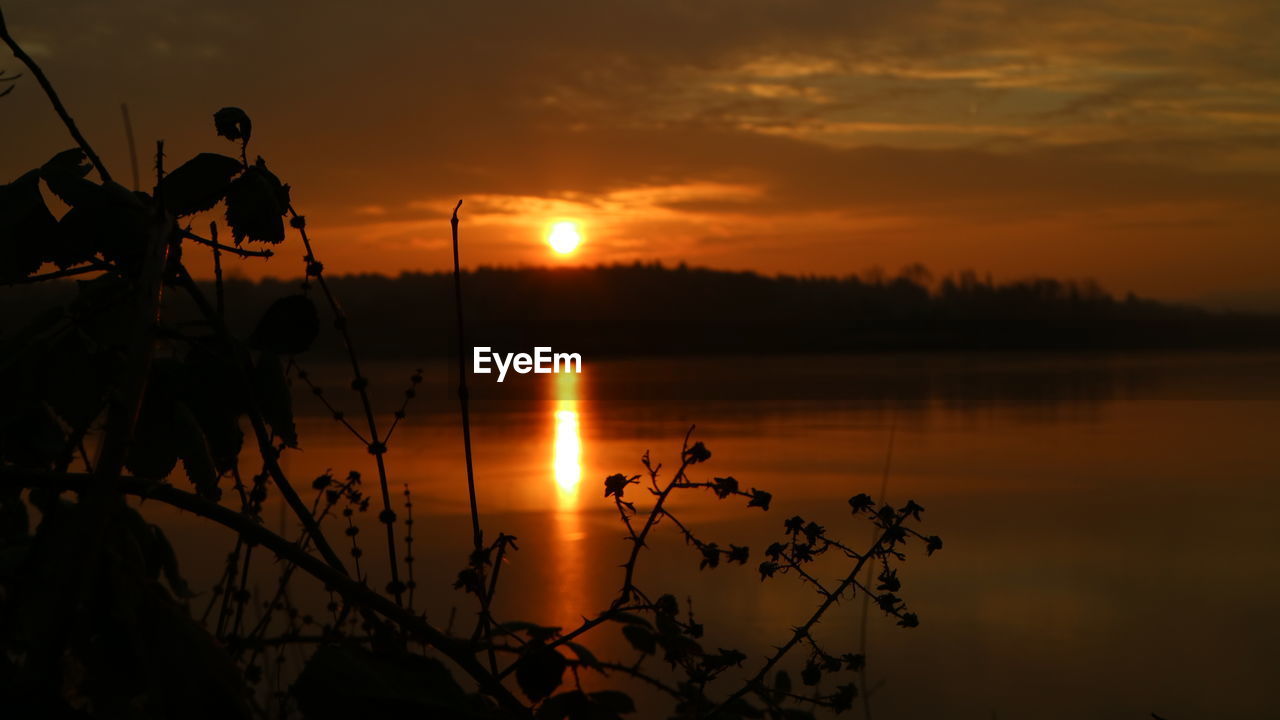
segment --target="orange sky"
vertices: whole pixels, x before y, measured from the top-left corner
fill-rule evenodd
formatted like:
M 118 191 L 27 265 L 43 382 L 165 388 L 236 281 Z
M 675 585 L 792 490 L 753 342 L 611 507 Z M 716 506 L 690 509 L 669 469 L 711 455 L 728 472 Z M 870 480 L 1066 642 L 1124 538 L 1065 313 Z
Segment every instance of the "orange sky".
M 970 268 L 1004 278 L 1038 275 L 1096 278 L 1113 291 L 1248 307 L 1280 308 L 1280 7 L 1268 0 L 1178 1 L 1086 1 L 757 0 L 432 3 L 206 3 L 152 0 L 127 4 L 5 2 L 10 28 L 42 64 L 117 177 L 129 177 L 118 104 L 129 102 L 140 146 L 165 138 L 171 165 L 199 151 L 233 152 L 233 146 L 212 134 L 211 112 L 224 105 L 241 105 L 255 120 L 251 156 L 260 153 L 293 189 L 329 271 L 441 270 L 449 263 L 447 211 L 462 196 L 466 264 L 540 264 L 657 260 L 767 272 L 842 274 L 921 261 L 938 274 Z M 0 102 L 1 175 L 10 179 L 70 144 L 29 77 Z M 551 221 L 579 220 L 586 242 L 567 260 L 552 255 L 542 238 Z M 242 264 L 244 274 L 297 275 L 299 250 L 290 241 L 277 260 Z

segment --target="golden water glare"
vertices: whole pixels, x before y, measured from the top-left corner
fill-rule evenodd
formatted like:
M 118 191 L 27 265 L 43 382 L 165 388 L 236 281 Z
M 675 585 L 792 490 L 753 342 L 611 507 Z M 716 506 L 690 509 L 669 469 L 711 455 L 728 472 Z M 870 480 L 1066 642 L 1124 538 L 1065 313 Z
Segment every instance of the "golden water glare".
M 554 606 L 558 621 L 567 626 L 580 617 L 584 611 L 585 576 L 582 542 L 585 535 L 579 510 L 581 485 L 583 474 L 583 447 L 578 395 L 579 374 L 564 373 L 555 375 L 553 411 L 554 434 L 552 453 L 552 479 L 556 496 L 555 524 L 557 577 L 561 580 L 556 586 Z
M 563 508 L 567 501 L 575 507 L 578 490 L 582 477 L 581 454 L 581 440 L 579 426 L 579 415 L 576 409 L 570 409 L 576 405 L 576 401 L 566 400 L 557 400 L 555 413 L 554 456 L 554 476 L 560 500 L 558 507 Z

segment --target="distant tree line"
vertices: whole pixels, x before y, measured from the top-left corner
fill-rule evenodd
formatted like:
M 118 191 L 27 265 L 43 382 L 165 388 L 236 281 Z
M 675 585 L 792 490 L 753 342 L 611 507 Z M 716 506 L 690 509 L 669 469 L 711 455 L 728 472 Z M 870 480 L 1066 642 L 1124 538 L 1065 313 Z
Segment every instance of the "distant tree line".
M 875 272 L 848 277 L 776 276 L 646 263 L 577 268 L 480 268 L 465 274 L 464 287 L 470 344 L 515 351 L 541 345 L 596 355 L 833 352 L 908 350 L 1120 349 L 1267 348 L 1280 344 L 1280 316 L 1210 311 L 1127 296 L 1119 299 L 1092 282 L 1045 279 L 999 282 L 967 272 L 933 281 L 923 266 L 910 266 L 895 277 Z M 451 275 L 444 273 L 405 273 L 395 277 L 374 274 L 335 276 L 329 280 L 343 302 L 360 345 L 371 358 L 415 358 L 450 354 L 453 335 Z M 299 281 L 227 279 L 227 315 L 232 327 L 249 329 L 268 304 Z M 0 305 L 0 339 L 19 326 L 27 304 L 4 303 Z M 169 321 L 180 324 L 196 317 L 192 308 L 173 305 L 166 310 Z M 334 338 L 313 348 L 317 355 L 338 355 L 342 350 Z M 46 292 L 71 294 L 71 287 L 50 283 Z

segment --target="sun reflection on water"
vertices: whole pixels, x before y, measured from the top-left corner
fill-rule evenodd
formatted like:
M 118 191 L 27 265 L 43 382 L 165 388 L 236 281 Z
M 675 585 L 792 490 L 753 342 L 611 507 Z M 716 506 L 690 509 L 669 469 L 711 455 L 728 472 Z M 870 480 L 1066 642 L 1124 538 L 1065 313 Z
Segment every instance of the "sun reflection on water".
M 583 474 L 583 446 L 578 394 L 579 375 L 571 374 L 555 375 L 553 411 L 554 432 L 552 454 L 553 479 L 557 499 L 554 517 L 556 544 L 555 563 L 559 582 L 554 585 L 555 590 L 552 604 L 557 622 L 567 626 L 573 623 L 584 611 L 585 574 L 582 541 L 585 536 L 582 518 L 579 511 L 581 485 Z
M 569 407 L 576 406 L 576 401 L 558 400 L 555 413 L 554 454 L 554 476 L 560 500 L 558 504 L 559 508 L 575 507 L 582 476 L 582 466 L 581 462 L 582 448 L 579 424 L 579 413 Z

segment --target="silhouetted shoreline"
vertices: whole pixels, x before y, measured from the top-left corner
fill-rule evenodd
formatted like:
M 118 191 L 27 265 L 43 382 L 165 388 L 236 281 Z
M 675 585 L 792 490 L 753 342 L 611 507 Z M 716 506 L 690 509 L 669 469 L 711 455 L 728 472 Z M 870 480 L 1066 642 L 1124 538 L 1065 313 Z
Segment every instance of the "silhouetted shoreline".
M 597 356 L 747 353 L 764 354 L 980 350 L 1143 350 L 1280 348 L 1280 316 L 1207 310 L 1134 297 L 1116 298 L 1092 283 L 1040 279 L 997 284 L 969 273 L 928 283 L 923 272 L 881 278 L 766 276 L 750 273 L 640 263 L 582 268 L 481 268 L 464 274 L 470 344 L 511 350 L 545 344 Z M 350 318 L 353 335 L 367 358 L 396 359 L 443 356 L 452 352 L 451 275 L 439 273 L 334 276 L 328 280 Z M 233 328 L 250 329 L 270 301 L 300 286 L 300 280 L 225 280 L 229 321 Z M 27 308 L 43 306 L 44 302 L 0 303 L 0 341 L 19 330 Z M 0 298 L 26 293 L 71 294 L 71 282 L 0 289 Z M 311 355 L 336 358 L 342 351 L 334 332 L 323 332 Z M 182 323 L 196 317 L 192 309 L 176 302 L 166 308 L 168 321 Z

